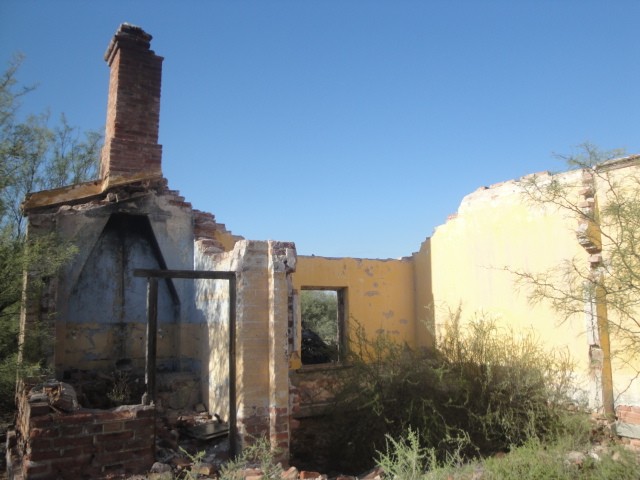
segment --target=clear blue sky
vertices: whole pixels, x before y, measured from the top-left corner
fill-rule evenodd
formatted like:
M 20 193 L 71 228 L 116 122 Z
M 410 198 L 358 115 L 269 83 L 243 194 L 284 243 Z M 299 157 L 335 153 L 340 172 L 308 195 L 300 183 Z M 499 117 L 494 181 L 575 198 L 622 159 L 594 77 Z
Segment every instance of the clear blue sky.
M 0 58 L 4 63 L 18 50 L 27 56 L 19 78 L 25 83 L 40 83 L 24 103 L 24 112 L 37 112 L 49 108 L 54 118 L 64 111 L 71 124 L 87 129 L 104 129 L 109 68 L 101 57 L 120 22 L 135 23 L 153 35 L 152 48 L 164 58 L 160 137 L 164 175 L 196 208 L 214 213 L 230 230 L 249 239 L 295 241 L 300 254 L 393 258 L 411 254 L 457 207 L 464 196 L 480 187 L 542 170 L 563 169 L 552 153 L 571 153 L 576 145 L 588 140 L 604 149 L 625 148 L 630 153 L 640 153 L 640 34 L 640 1 L 539 0 L 469 1 L 111 1 L 55 1 L 3 0 L 0 4 Z

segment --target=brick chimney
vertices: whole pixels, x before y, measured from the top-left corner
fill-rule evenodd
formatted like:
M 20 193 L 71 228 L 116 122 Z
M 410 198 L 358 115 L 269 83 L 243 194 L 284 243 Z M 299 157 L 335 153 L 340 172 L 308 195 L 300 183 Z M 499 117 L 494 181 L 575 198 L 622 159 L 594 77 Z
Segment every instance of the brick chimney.
M 162 176 L 161 161 L 162 147 L 158 142 L 162 63 L 163 59 L 150 50 L 150 41 L 152 37 L 139 27 L 123 23 L 119 28 L 109 45 L 104 57 L 110 68 L 110 75 L 105 138 L 101 161 L 100 176 L 109 182 L 119 179 Z

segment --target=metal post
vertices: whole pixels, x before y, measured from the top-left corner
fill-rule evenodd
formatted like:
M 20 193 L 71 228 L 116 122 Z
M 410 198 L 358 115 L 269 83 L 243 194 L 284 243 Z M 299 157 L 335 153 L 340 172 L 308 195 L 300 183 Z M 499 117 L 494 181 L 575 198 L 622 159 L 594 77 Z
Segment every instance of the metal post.
M 143 401 L 144 404 L 155 404 L 156 400 L 156 364 L 157 342 L 157 310 L 158 288 L 158 279 L 154 277 L 148 277 L 147 311 L 148 315 L 146 347 L 146 369 L 145 373 L 146 391 L 146 401 Z
M 229 403 L 229 425 L 230 429 L 229 434 L 229 452 L 231 459 L 235 458 L 236 453 L 237 429 L 237 403 L 236 380 L 236 276 L 230 277 L 228 282 L 229 288 L 229 349 L 228 347 L 229 354 Z

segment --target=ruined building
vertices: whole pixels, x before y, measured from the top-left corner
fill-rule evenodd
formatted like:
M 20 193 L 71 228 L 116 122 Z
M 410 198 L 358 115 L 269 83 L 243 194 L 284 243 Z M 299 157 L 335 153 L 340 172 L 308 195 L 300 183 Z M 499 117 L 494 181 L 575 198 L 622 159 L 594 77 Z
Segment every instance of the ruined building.
M 55 341 L 42 345 L 55 378 L 64 381 L 123 372 L 146 376 L 146 401 L 132 396 L 131 406 L 110 410 L 84 404 L 90 393 L 78 392 L 82 409 L 52 414 L 45 396 L 27 395 L 33 384 L 23 384 L 18 395 L 19 419 L 12 446 L 22 461 L 14 465 L 29 478 L 46 478 L 60 473 L 144 472 L 154 460 L 154 418 L 157 404 L 178 409 L 201 403 L 231 425 L 232 443 L 240 449 L 253 436 L 264 436 L 288 453 L 293 429 L 315 403 L 324 401 L 317 372 L 339 365 L 339 358 L 304 359 L 299 295 L 302 290 L 333 291 L 339 303 L 335 329 L 339 344 L 346 348 L 346 335 L 356 318 L 370 336 L 382 331 L 414 347 L 432 347 L 448 307 L 488 312 L 512 325 L 535 329 L 551 348 L 568 348 L 579 361 L 576 372 L 596 409 L 609 397 L 614 398 L 620 425 L 629 435 L 640 439 L 640 388 L 630 369 L 618 364 L 606 375 L 608 356 L 593 354 L 604 347 L 593 325 L 594 315 L 574 324 L 558 324 L 552 311 L 543 306 L 532 308 L 523 294 L 514 293 L 513 280 L 503 267 L 551 266 L 570 256 L 597 261 L 575 238 L 575 221 L 548 208 L 532 208 L 522 197 L 519 179 L 479 190 L 464 198 L 457 214 L 425 241 L 416 253 L 398 260 L 381 260 L 298 256 L 292 242 L 247 240 L 229 233 L 211 214 L 195 210 L 162 176 L 162 147 L 158 143 L 162 59 L 150 49 L 151 36 L 139 28 L 125 24 L 118 29 L 105 54 L 110 71 L 106 133 L 98 181 L 30 194 L 23 204 L 30 238 L 51 233 L 77 246 L 77 255 L 35 300 L 28 297 L 21 321 L 21 342 L 35 344 L 43 327 Z M 610 170 L 625 175 L 640 168 L 637 156 L 609 165 Z M 157 327 L 148 334 L 149 311 L 156 311 Z M 596 196 L 605 185 L 593 185 L 588 194 Z M 568 172 L 567 180 L 582 172 Z

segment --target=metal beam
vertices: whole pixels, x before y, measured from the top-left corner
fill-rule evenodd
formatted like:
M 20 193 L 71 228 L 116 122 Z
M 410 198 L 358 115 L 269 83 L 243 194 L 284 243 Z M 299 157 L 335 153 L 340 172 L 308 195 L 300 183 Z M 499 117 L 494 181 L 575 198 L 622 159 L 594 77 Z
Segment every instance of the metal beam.
M 158 279 L 151 276 L 148 280 L 147 309 L 147 315 L 148 319 L 147 326 L 146 353 L 145 373 L 146 391 L 146 399 L 145 404 L 156 403 L 156 368 L 157 346 L 158 294 Z
M 138 277 L 157 278 L 171 278 L 194 279 L 210 279 L 235 280 L 236 276 L 235 272 L 227 271 L 200 271 L 178 270 L 165 270 L 143 269 L 135 269 L 133 272 L 134 276 Z
M 231 458 L 235 458 L 236 452 L 237 426 L 237 410 L 236 363 L 235 359 L 236 349 L 236 304 L 237 300 L 236 277 L 235 272 L 225 271 L 200 271 L 178 270 L 135 269 L 132 274 L 136 277 L 146 277 L 148 281 L 148 308 L 147 345 L 146 376 L 148 400 L 156 400 L 155 384 L 156 345 L 157 331 L 157 279 L 202 279 L 225 280 L 229 281 L 229 342 L 228 346 L 229 352 L 228 368 L 229 382 L 229 453 Z

